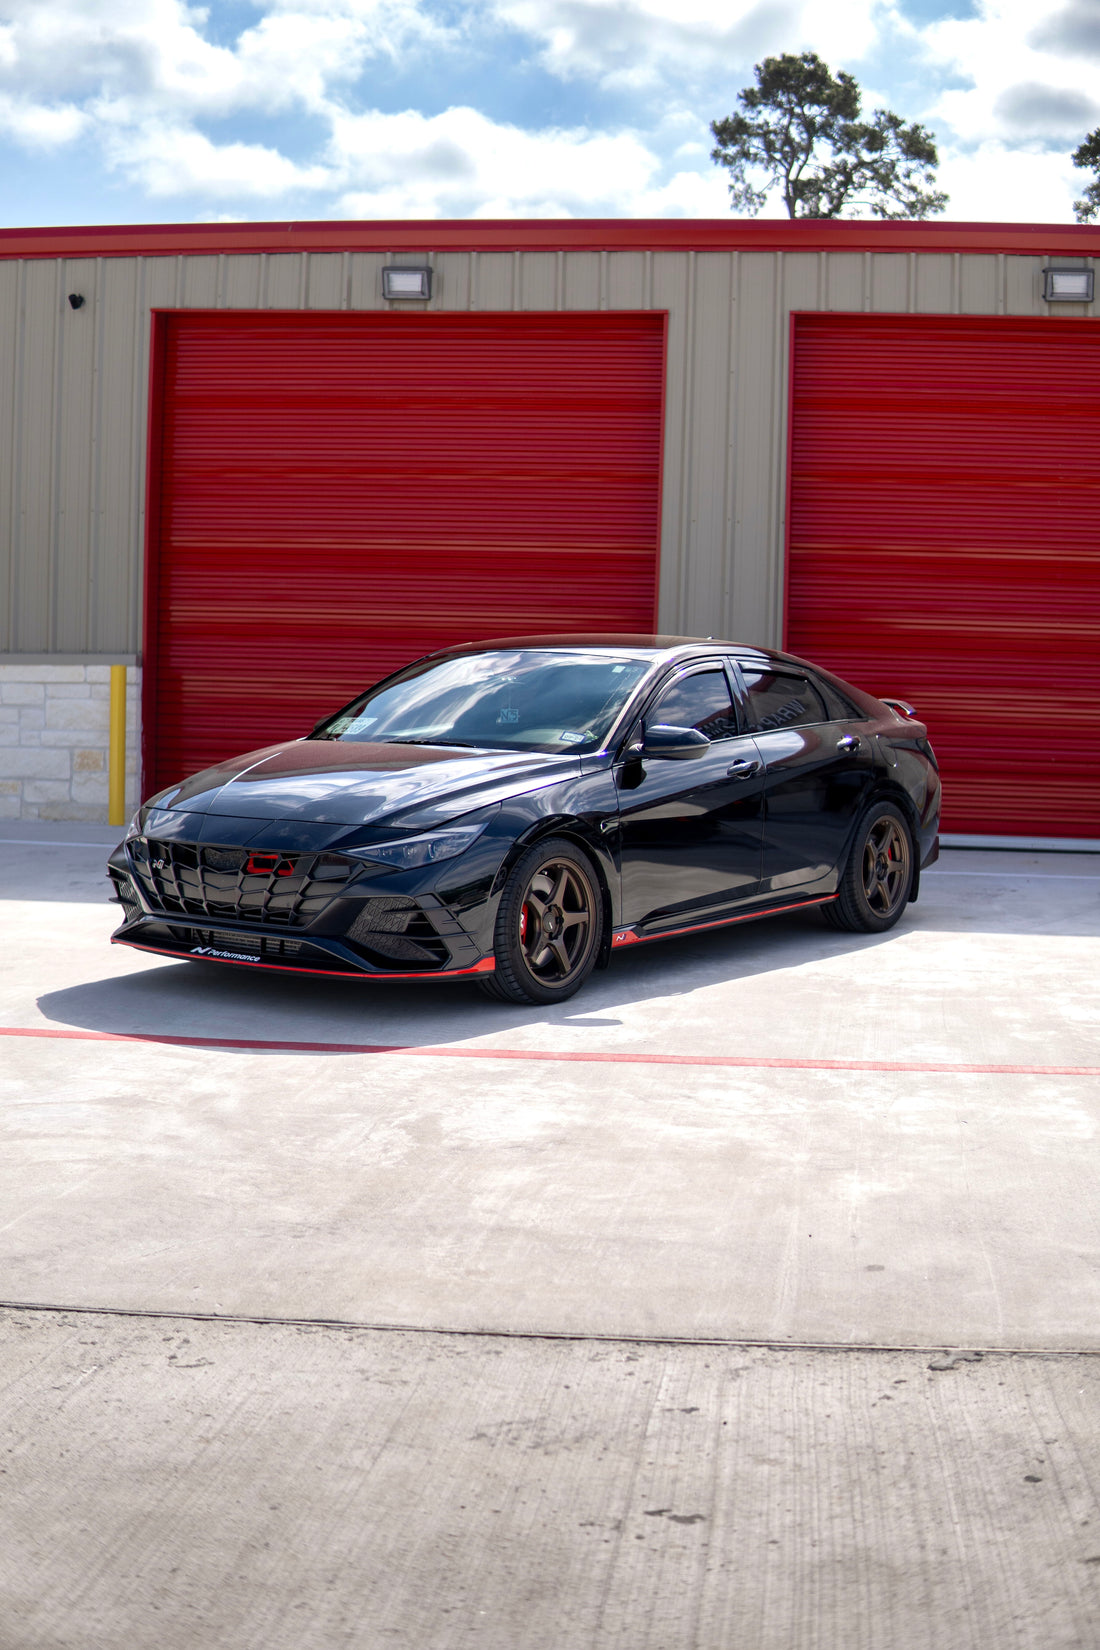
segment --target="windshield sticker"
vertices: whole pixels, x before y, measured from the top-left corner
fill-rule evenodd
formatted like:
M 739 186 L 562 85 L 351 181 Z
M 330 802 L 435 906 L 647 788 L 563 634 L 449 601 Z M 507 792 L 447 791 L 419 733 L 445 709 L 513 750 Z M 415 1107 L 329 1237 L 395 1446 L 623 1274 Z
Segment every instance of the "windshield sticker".
M 498 724 L 518 724 L 520 720 L 520 714 L 519 710 L 511 707 L 505 707 L 500 710 L 497 720 Z
M 583 742 L 585 738 L 584 733 L 573 731 L 564 731 L 559 734 L 559 740 L 568 743 L 576 743 Z

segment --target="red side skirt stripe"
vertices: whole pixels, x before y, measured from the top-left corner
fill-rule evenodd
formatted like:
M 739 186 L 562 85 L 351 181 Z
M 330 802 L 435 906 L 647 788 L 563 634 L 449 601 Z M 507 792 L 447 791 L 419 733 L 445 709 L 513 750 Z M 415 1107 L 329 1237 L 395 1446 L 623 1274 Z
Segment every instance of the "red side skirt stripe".
M 627 928 L 615 931 L 612 936 L 612 946 L 617 949 L 628 945 L 678 937 L 682 935 L 726 926 L 834 901 L 839 895 L 833 894 L 765 908 L 756 909 L 739 915 L 651 934 L 639 933 L 636 928 Z

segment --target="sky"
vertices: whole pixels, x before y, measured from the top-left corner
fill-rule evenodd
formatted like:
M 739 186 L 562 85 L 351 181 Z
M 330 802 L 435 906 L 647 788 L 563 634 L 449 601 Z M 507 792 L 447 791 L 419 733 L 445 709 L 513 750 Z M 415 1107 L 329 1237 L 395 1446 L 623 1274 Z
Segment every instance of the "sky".
M 348 218 L 727 217 L 730 209 L 725 177 L 710 159 L 709 121 L 729 114 L 763 56 L 810 50 L 858 78 L 867 112 L 883 106 L 930 129 L 939 147 L 938 184 L 950 197 L 945 217 L 957 221 L 1068 222 L 1088 176 L 1072 167 L 1071 152 L 1100 122 L 1100 0 L 470 0 L 97 0 L 0 0 L 0 221 L 10 226 Z M 785 215 L 774 197 L 761 215 Z

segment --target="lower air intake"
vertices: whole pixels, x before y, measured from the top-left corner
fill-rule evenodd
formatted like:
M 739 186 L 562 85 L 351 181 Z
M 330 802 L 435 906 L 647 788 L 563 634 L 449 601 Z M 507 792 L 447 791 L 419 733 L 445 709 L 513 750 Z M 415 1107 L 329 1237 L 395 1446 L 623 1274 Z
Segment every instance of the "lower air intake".
M 143 914 L 142 908 L 132 884 L 128 878 L 120 876 L 115 878 L 115 884 L 126 923 L 136 922 Z
M 173 937 L 190 948 L 200 946 L 270 960 L 296 955 L 302 950 L 302 942 L 280 937 L 271 937 L 247 932 L 204 929 L 186 929 L 173 926 L 169 930 Z
M 428 969 L 445 966 L 450 957 L 447 948 L 432 926 L 426 914 L 413 900 L 396 896 L 365 900 L 344 936 L 361 949 L 386 962 L 411 964 Z

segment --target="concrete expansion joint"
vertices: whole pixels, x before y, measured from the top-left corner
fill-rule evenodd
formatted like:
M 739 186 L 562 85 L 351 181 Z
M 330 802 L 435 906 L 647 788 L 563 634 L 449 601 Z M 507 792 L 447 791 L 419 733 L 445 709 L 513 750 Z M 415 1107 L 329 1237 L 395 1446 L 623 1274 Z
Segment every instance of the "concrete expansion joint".
M 76 1315 L 113 1318 L 336 1330 L 350 1332 L 431 1336 L 467 1339 L 664 1346 L 751 1348 L 775 1351 L 933 1355 L 930 1370 L 949 1371 L 964 1362 L 981 1362 L 985 1356 L 1022 1356 L 1060 1359 L 1100 1355 L 1100 1347 L 988 1346 L 977 1348 L 945 1348 L 942 1344 L 808 1341 L 731 1336 L 690 1336 L 473 1328 L 306 1317 L 150 1309 L 0 1300 L 0 1312 L 30 1312 L 56 1316 Z

